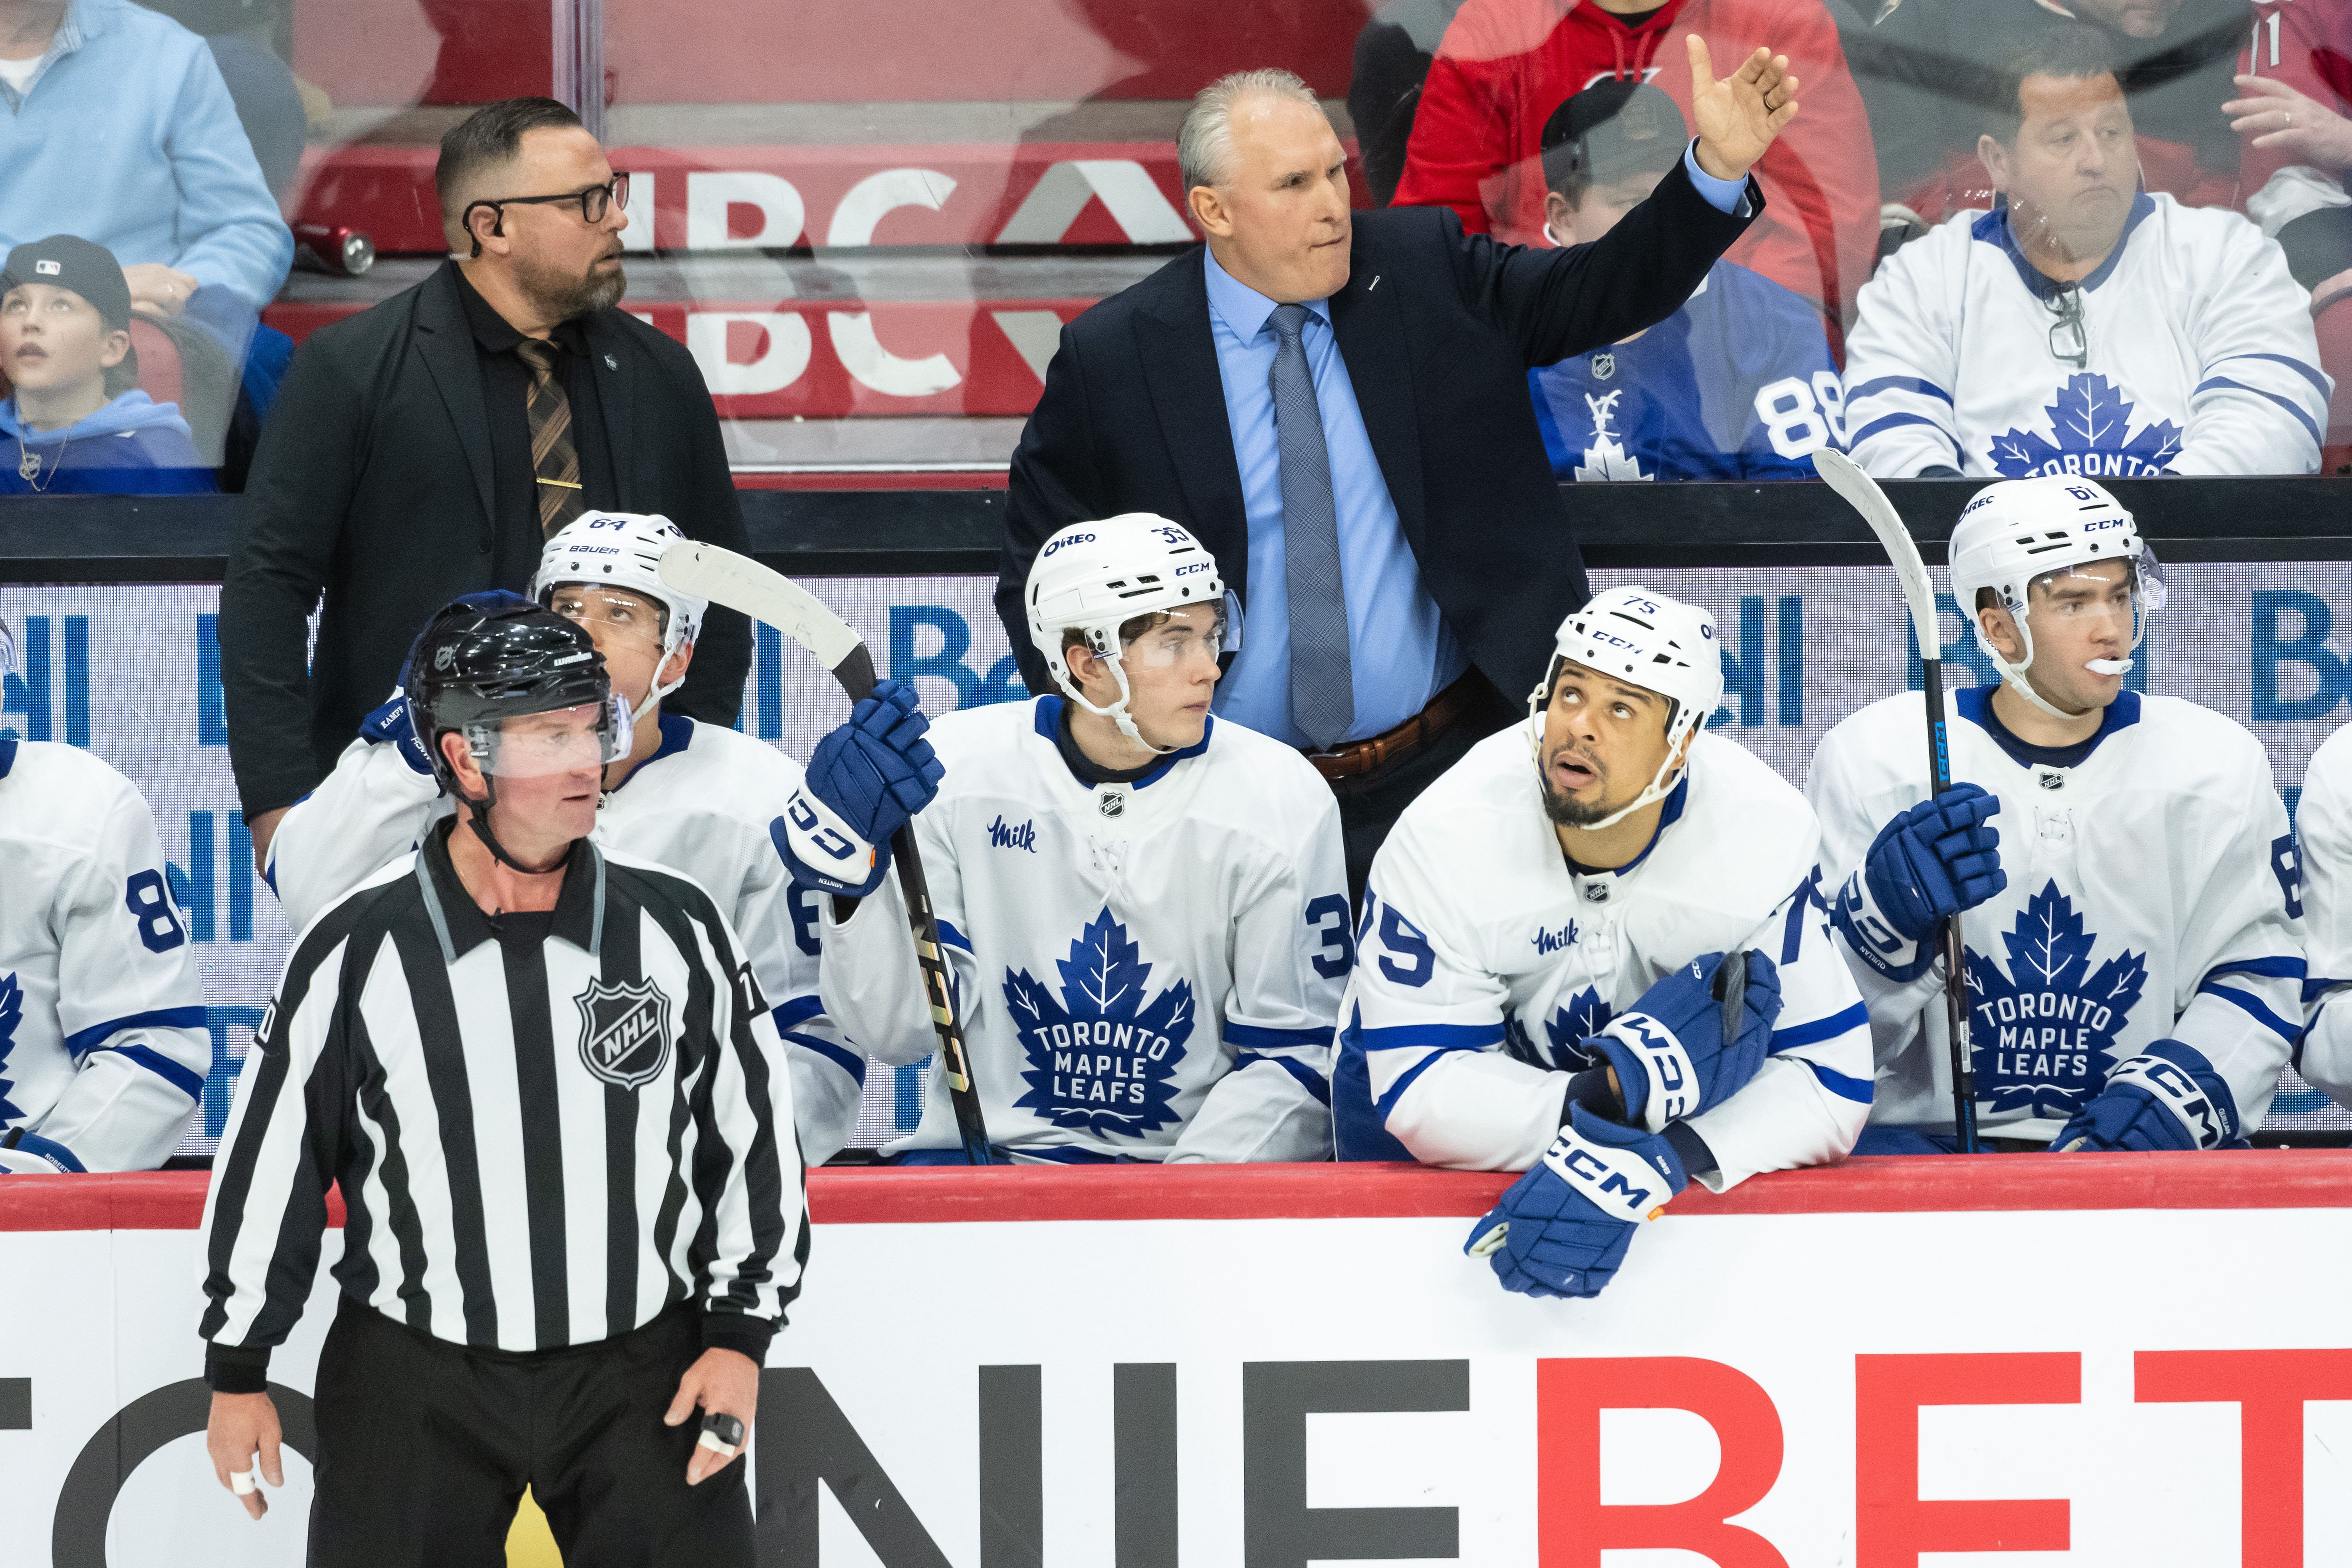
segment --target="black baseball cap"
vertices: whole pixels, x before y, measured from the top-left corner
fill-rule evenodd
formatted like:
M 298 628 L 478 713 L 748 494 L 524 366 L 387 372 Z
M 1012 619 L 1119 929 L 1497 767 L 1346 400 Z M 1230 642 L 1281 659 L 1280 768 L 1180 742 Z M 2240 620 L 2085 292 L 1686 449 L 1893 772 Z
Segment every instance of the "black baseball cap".
M 131 317 L 131 292 L 122 268 L 110 249 L 79 237 L 63 234 L 14 247 L 0 275 L 0 296 L 25 284 L 45 284 L 68 289 L 80 296 L 98 310 L 109 329 L 127 330 Z
M 1609 184 L 1640 174 L 1664 174 L 1680 160 L 1690 133 L 1681 110 L 1667 92 L 1630 78 L 1598 82 L 1564 100 L 1547 121 L 1539 141 L 1546 186 L 1557 191 L 1573 178 L 1587 186 Z

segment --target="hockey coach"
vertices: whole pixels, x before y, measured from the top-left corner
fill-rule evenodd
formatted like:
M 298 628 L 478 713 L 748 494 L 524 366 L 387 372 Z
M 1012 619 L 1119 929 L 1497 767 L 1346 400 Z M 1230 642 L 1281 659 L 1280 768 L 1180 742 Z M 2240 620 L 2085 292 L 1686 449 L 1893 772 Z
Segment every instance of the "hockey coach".
M 203 1319 L 213 1468 L 256 1519 L 267 1509 L 255 1476 L 282 1485 L 279 1427 L 265 1373 L 312 1290 L 331 1183 L 346 1202 L 338 1310 L 319 1358 L 310 1560 L 314 1568 L 493 1568 L 524 1487 L 531 1488 L 567 1563 L 750 1568 L 753 1524 L 739 1453 L 755 1410 L 760 1363 L 802 1277 L 808 1235 L 784 1056 L 734 931 L 697 884 L 591 843 L 604 764 L 629 751 L 628 717 L 584 628 L 509 595 L 483 595 L 441 610 L 412 650 L 406 699 L 457 814 L 314 921 L 301 936 L 245 1064 L 206 1206 Z
M 1374 851 L 1402 806 L 1485 734 L 1504 727 L 1543 673 L 1552 628 L 1589 597 L 1584 571 L 1529 400 L 1527 372 L 1630 336 L 1675 314 L 1763 205 L 1748 170 L 1798 110 L 1786 60 L 1761 47 L 1722 80 L 1696 37 L 1687 39 L 1696 135 L 1677 167 L 1601 241 L 1560 250 L 1523 249 L 1465 232 L 1450 209 L 1410 207 L 1351 215 L 1345 152 L 1310 89 L 1285 70 L 1254 70 L 1222 79 L 1198 95 L 1179 133 L 1179 159 L 1191 215 L 1208 240 L 1068 324 L 1012 463 L 997 605 L 1032 691 L 1052 689 L 1020 602 L 1032 561 L 1047 539 L 1075 522 L 1138 511 L 1179 521 L 1207 546 L 1242 613 L 1229 618 L 1234 658 L 1215 699 L 1219 715 L 1305 750 L 1339 795 L 1350 884 L 1359 891 Z

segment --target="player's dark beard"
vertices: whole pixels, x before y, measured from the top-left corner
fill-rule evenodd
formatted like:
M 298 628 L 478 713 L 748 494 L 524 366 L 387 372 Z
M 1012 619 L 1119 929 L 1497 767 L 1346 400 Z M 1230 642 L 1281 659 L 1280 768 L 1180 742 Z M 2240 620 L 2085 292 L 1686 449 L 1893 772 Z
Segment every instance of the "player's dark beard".
M 1614 808 L 1605 803 L 1588 805 L 1557 790 L 1549 776 L 1549 763 L 1560 753 L 1556 752 L 1547 755 L 1538 775 L 1546 815 L 1554 825 L 1582 828 L 1597 821 Z M 1581 752 L 1573 754 L 1592 768 L 1597 778 L 1605 785 L 1607 778 L 1606 769 L 1598 759 Z
M 518 256 L 513 272 L 517 287 L 544 320 L 570 321 L 620 301 L 627 287 L 625 268 L 617 268 L 606 274 L 594 271 L 595 265 L 622 253 L 616 240 L 584 274 L 575 274 L 537 265 Z

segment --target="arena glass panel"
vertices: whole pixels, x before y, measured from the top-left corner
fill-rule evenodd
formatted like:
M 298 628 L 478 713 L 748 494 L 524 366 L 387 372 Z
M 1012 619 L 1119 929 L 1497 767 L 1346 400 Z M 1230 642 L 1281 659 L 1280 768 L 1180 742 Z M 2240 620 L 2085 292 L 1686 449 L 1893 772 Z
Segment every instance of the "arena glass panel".
M 173 887 L 199 952 L 215 1057 L 204 1106 L 180 1152 L 207 1153 L 226 1118 L 236 1072 L 291 941 L 269 888 L 255 874 L 229 768 L 215 631 L 215 585 L 0 585 L 0 615 L 17 629 L 21 668 L 0 698 L 0 725 L 26 738 L 83 745 L 129 774 L 154 807 Z M 1707 606 L 1719 628 L 1727 693 L 1711 728 L 1755 752 L 1800 785 L 1819 737 L 1855 708 L 1903 689 L 1918 677 L 1906 617 L 1885 568 L 1596 572 L 1596 587 L 1636 582 Z M 2352 688 L 2352 563 L 2180 564 L 2168 569 L 2169 602 L 2153 622 L 2131 685 L 2205 703 L 2249 727 L 2264 744 L 2291 813 L 2309 755 L 2344 720 Z M 808 585 L 865 637 L 884 673 L 913 683 L 933 714 L 1025 695 L 992 603 L 992 578 L 949 577 L 810 577 Z M 845 712 L 832 678 L 773 627 L 759 627 L 740 727 L 800 759 Z M 856 1142 L 871 1146 L 912 1130 L 924 1100 L 924 1068 L 871 1071 Z M 2289 1073 L 2265 1125 L 2273 1131 L 2352 1131 L 2352 1117 Z M 1948 679 L 1956 684 L 1986 681 L 1991 671 L 1947 597 L 1944 622 Z

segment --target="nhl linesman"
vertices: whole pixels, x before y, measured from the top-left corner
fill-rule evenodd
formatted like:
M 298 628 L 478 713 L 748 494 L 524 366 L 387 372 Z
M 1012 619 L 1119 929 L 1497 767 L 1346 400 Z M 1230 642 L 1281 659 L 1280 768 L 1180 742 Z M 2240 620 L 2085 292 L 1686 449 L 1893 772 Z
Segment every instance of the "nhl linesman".
M 567 1565 L 751 1565 L 753 1525 L 739 1453 L 755 1410 L 760 1363 L 803 1275 L 808 1238 L 785 1057 L 735 932 L 698 885 L 591 843 L 604 763 L 629 752 L 628 718 L 586 630 L 538 606 L 481 597 L 439 612 L 412 650 L 406 699 L 446 788 L 464 807 L 304 930 L 245 1065 L 206 1205 L 204 1274 L 210 1459 L 254 1518 L 267 1509 L 254 1475 L 283 1484 L 266 1365 L 311 1294 L 331 1183 L 347 1204 L 337 1313 L 319 1359 L 310 1563 L 316 1568 L 493 1568 L 526 1485 L 543 1508 Z

